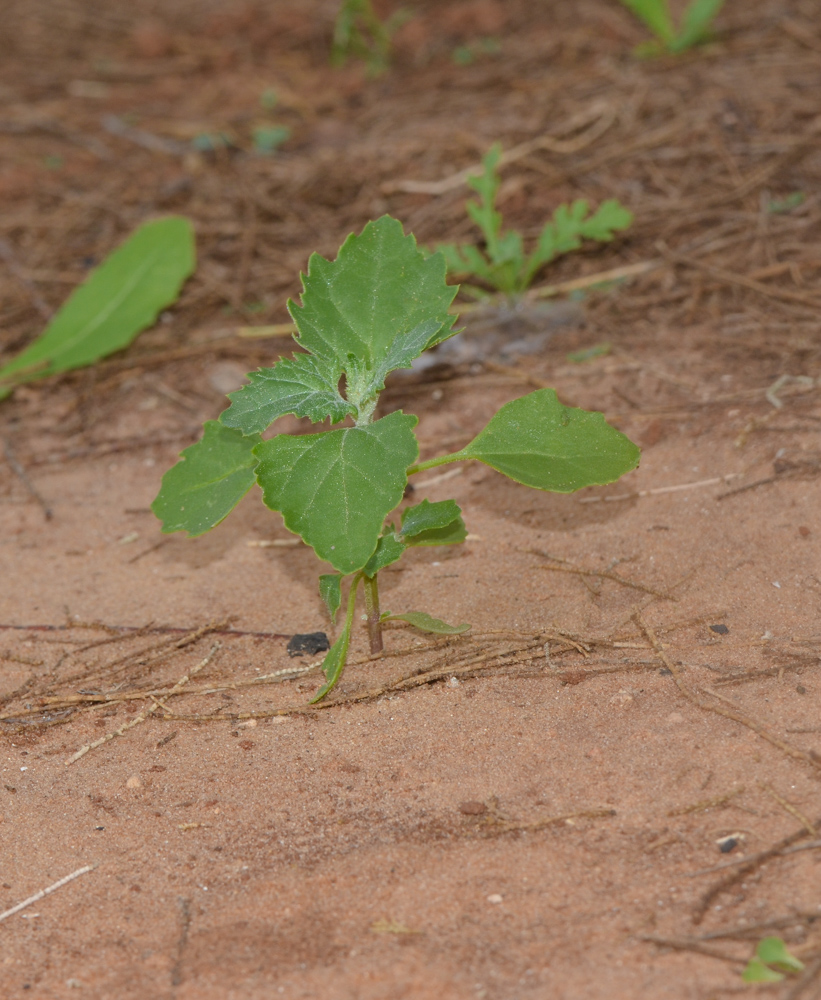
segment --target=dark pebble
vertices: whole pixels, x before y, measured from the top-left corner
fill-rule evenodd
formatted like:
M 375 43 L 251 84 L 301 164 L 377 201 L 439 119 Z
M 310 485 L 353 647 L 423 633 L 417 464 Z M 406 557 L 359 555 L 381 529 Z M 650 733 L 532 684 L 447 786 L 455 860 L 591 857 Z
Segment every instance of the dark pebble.
M 323 632 L 316 632 L 307 634 L 297 634 L 292 637 L 288 643 L 287 648 L 288 655 L 292 657 L 305 655 L 313 656 L 320 652 L 327 651 L 330 647 L 330 643 L 327 635 Z

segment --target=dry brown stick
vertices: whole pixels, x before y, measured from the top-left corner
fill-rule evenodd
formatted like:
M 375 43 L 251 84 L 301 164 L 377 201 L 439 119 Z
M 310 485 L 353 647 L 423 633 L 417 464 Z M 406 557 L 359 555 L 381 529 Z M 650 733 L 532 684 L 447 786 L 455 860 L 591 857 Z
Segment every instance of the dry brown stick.
M 690 688 L 683 680 L 680 669 L 667 655 L 651 627 L 638 611 L 633 618 L 645 634 L 652 647 L 672 675 L 675 683 L 684 697 L 700 708 L 733 720 L 749 728 L 789 756 L 810 765 L 814 770 L 821 770 L 821 760 L 817 760 L 814 756 L 793 746 L 769 731 L 764 725 L 732 708 L 712 704 L 704 700 L 697 691 Z
M 668 811 L 666 815 L 670 817 L 689 814 L 694 812 L 705 811 L 710 808 L 722 805 L 741 794 L 746 790 L 743 786 L 742 787 L 720 796 L 695 803 L 688 806 Z
M 698 953 L 740 966 L 744 965 L 743 960 L 726 952 L 720 951 L 703 944 L 696 938 L 669 938 L 656 935 L 639 935 L 640 940 L 681 951 L 689 951 Z
M 118 728 L 95 741 L 82 747 L 66 761 L 66 765 L 70 765 L 92 750 L 119 736 L 142 722 L 159 709 L 164 708 L 164 700 L 154 700 L 154 704 L 146 708 L 133 719 L 128 721 Z M 205 658 L 187 673 L 180 678 L 169 693 L 168 697 L 179 692 L 190 680 L 210 663 L 216 653 L 221 647 L 221 643 L 216 643 Z
M 818 832 L 816 828 L 806 816 L 798 809 L 782 797 L 769 785 L 763 782 L 758 784 L 762 791 L 769 795 L 786 811 L 800 822 L 812 837 L 817 837 Z
M 807 965 L 796 982 L 784 996 L 784 1000 L 798 1000 L 805 991 L 815 980 L 821 973 L 821 955 L 817 955 L 811 963 Z
M 758 858 L 758 855 L 749 855 L 751 856 L 737 858 L 730 861 L 726 861 L 697 871 L 688 873 L 685 877 L 690 878 L 695 878 L 718 871 L 743 865 L 754 858 Z M 778 852 L 780 856 L 786 856 L 790 854 L 807 850 L 815 850 L 821 848 L 821 840 L 815 840 L 785 848 Z
M 821 310 L 821 296 L 814 296 L 799 292 L 795 292 L 785 289 L 774 288 L 764 283 L 697 260 L 670 250 L 663 242 L 659 241 L 657 247 L 661 253 L 671 261 L 706 273 L 724 282 L 746 288 L 770 298 L 791 303 L 797 303 L 811 308 L 816 311 Z
M 53 510 L 49 504 L 32 483 L 28 477 L 25 470 L 16 457 L 9 441 L 3 436 L 3 443 L 6 459 L 11 468 L 14 473 L 22 483 L 32 498 L 36 500 L 43 510 L 46 520 L 51 520 L 53 517 Z
M 493 824 L 492 829 L 493 833 L 519 832 L 533 832 L 550 826 L 580 818 L 595 818 L 610 817 L 616 815 L 616 810 L 609 807 L 602 807 L 549 817 L 527 823 L 505 822 Z
M 675 602 L 679 599 L 670 594 L 637 582 L 629 580 L 615 573 L 608 571 L 600 571 L 570 566 L 542 566 L 544 570 L 563 572 L 581 576 L 592 576 L 607 579 L 627 587 L 638 590 L 659 598 Z

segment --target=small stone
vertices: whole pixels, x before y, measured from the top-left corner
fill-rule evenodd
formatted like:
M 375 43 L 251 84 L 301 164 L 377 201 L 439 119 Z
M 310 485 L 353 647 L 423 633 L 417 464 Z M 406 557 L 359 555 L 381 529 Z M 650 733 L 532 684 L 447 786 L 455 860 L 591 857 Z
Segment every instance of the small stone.
M 503 896 L 499 894 L 492 894 L 487 897 L 487 902 L 493 904 L 499 904 L 503 902 Z
M 729 633 L 729 628 L 724 624 L 717 624 L 709 626 L 709 627 L 712 632 L 722 635 L 725 635 Z
M 143 782 L 138 775 L 133 775 L 127 779 L 126 783 L 126 787 L 130 789 L 138 789 L 143 786 Z
M 672 712 L 667 716 L 666 721 L 671 724 L 679 724 L 684 722 L 684 716 L 677 712 Z
M 487 807 L 483 802 L 475 800 L 468 800 L 460 803 L 458 807 L 459 812 L 465 815 L 482 815 L 487 811 Z
M 293 657 L 306 655 L 314 657 L 317 653 L 327 651 L 330 647 L 330 643 L 327 635 L 323 632 L 316 632 L 305 634 L 296 634 L 289 641 L 286 648 L 289 656 Z

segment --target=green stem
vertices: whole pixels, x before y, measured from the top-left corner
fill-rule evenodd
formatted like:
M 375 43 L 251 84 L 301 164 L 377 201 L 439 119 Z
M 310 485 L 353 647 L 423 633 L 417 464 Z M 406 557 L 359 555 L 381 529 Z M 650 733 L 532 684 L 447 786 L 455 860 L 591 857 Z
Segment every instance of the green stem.
M 466 455 L 461 451 L 452 454 L 438 457 L 418 464 L 410 467 L 407 471 L 408 476 L 442 465 L 458 461 L 467 460 Z
M 377 655 L 383 651 L 383 641 L 380 612 L 378 584 L 377 573 L 373 577 L 363 576 L 365 603 L 371 655 Z

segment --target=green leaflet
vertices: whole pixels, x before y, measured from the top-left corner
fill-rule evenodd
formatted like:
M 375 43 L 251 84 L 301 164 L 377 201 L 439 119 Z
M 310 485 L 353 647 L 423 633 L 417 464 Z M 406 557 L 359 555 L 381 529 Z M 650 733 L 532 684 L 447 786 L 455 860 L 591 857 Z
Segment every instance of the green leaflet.
M 629 8 L 649 29 L 658 39 L 668 46 L 672 43 L 675 37 L 675 30 L 669 8 L 668 0 L 622 0 L 625 6 Z
M 562 493 L 572 492 L 587 486 L 610 483 L 638 465 L 640 451 L 626 436 L 608 424 L 602 414 L 564 406 L 553 389 L 540 389 L 503 406 L 474 440 L 449 460 L 475 458 L 524 485 Z
M 319 423 L 329 417 L 333 423 L 339 422 L 347 415 L 356 413 L 356 408 L 339 394 L 338 385 L 342 371 L 334 362 L 304 354 L 297 354 L 291 359 L 280 359 L 274 367 L 261 369 L 249 374 L 250 384 L 228 395 L 232 405 L 219 417 L 224 426 L 240 428 L 245 434 L 262 432 L 280 416 L 291 413 Z
M 382 569 L 400 559 L 407 547 L 416 546 L 458 544 L 466 539 L 467 531 L 461 516 L 461 511 L 455 501 L 450 500 L 432 503 L 424 499 L 420 504 L 406 509 L 402 515 L 402 525 L 399 531 L 395 531 L 392 525 L 380 537 L 375 551 L 363 569 L 365 576 L 372 578 Z
M 724 4 L 724 0 L 692 0 L 684 12 L 681 30 L 671 46 L 671 51 L 678 52 L 685 50 L 708 38 L 710 26 Z
M 464 623 L 457 626 L 452 626 L 424 612 L 416 612 L 412 611 L 401 614 L 393 614 L 383 615 L 381 621 L 403 620 L 423 631 L 436 634 L 451 635 L 464 633 L 472 627 L 469 623 Z
M 337 683 L 344 670 L 350 641 L 356 602 L 356 594 L 362 574 L 357 574 L 352 580 L 349 593 L 345 620 L 342 631 L 327 653 L 322 664 L 322 670 L 327 680 L 309 703 L 313 704 L 323 699 Z
M 322 574 L 319 578 L 319 586 L 320 596 L 324 603 L 327 609 L 332 622 L 335 623 L 337 613 L 341 604 L 341 580 L 342 578 L 340 574 Z
M 253 453 L 253 448 L 261 442 L 259 435 L 246 436 L 236 430 L 223 427 L 218 421 L 207 421 L 204 426 L 204 434 L 202 439 L 182 452 L 180 461 L 163 476 L 160 492 L 152 504 L 153 513 L 163 522 L 163 534 L 184 530 L 191 536 L 201 535 L 220 523 L 237 504 L 254 484 L 257 461 Z
M 295 437 L 281 435 L 257 445 L 254 452 L 259 462 L 257 477 L 267 506 L 282 513 L 286 526 L 313 547 L 319 557 L 331 563 L 337 571 L 346 574 L 361 569 L 375 550 L 385 517 L 401 500 L 407 481 L 407 470 L 419 452 L 413 430 L 418 418 L 397 411 L 369 425 Z
M 433 503 L 425 499 L 420 504 L 406 509 L 402 514 L 400 534 L 406 538 L 412 538 L 428 531 L 446 528 L 457 520 L 461 520 L 461 511 L 457 503 L 452 500 L 447 500 Z
M 184 218 L 172 217 L 144 224 L 76 289 L 39 338 L 0 371 L 0 399 L 9 395 L 16 384 L 84 366 L 127 346 L 137 334 L 154 323 L 159 312 L 175 301 L 184 282 L 195 268 L 195 248 L 191 224 Z
M 302 348 L 321 358 L 335 358 L 340 368 L 346 369 L 349 355 L 353 355 L 375 370 L 386 357 L 393 343 L 423 324 L 434 322 L 434 330 L 424 346 L 430 347 L 450 336 L 453 319 L 447 311 L 458 289 L 446 284 L 444 259 L 436 254 L 426 258 L 417 248 L 415 238 L 403 233 L 401 223 L 387 215 L 365 225 L 361 234 L 348 236 L 335 261 L 329 261 L 315 253 L 311 256 L 307 275 L 303 276 L 302 306 L 289 301 L 289 309 L 299 332 L 298 342 Z
M 375 551 L 363 568 L 363 572 L 366 577 L 372 578 L 381 570 L 399 560 L 408 546 L 392 532 L 388 532 L 380 537 Z

